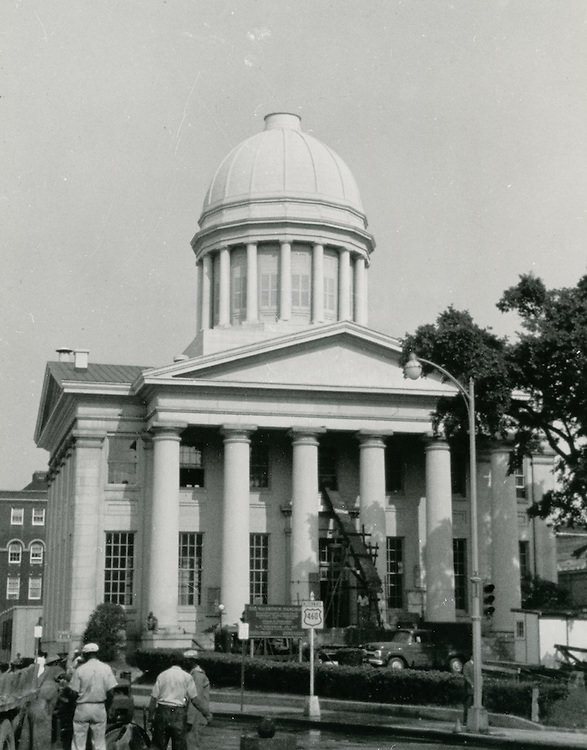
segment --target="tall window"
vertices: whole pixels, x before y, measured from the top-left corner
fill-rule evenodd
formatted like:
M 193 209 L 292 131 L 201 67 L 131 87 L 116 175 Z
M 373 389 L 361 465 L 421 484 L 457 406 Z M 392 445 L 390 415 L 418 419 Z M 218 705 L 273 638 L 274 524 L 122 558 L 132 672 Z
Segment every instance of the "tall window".
M 525 499 L 527 496 L 526 482 L 526 478 L 524 468 L 523 466 L 516 469 L 514 473 L 514 478 L 516 494 L 516 498 L 521 499 Z
M 450 455 L 451 473 L 451 482 L 452 494 L 466 497 L 467 493 L 467 456 L 463 451 L 456 449 L 451 449 Z
M 333 321 L 337 319 L 338 313 L 338 253 L 335 251 L 325 251 L 324 256 L 324 316 L 326 321 Z
M 254 533 L 250 535 L 250 602 L 254 604 L 267 604 L 268 600 L 268 551 L 269 538 L 267 534 Z
M 35 508 L 32 512 L 32 526 L 45 526 L 45 508 Z
M 404 602 L 404 574 L 403 551 L 404 541 L 402 537 L 387 537 L 386 544 L 386 592 L 388 607 L 394 609 L 399 609 L 403 608 Z
M 11 522 L 10 520 L 11 525 L 23 525 L 24 521 L 24 508 L 11 508 Z
M 277 320 L 278 316 L 279 264 L 279 247 L 272 245 L 263 245 L 258 248 L 257 261 L 258 285 L 258 314 L 260 320 L 271 322 Z
M 296 319 L 308 322 L 310 321 L 311 307 L 311 295 L 310 291 L 311 277 L 311 265 L 312 257 L 310 248 L 302 249 L 303 246 L 293 246 L 299 248 L 292 250 L 291 256 L 291 262 L 292 310 L 292 314 Z
M 14 542 L 9 545 L 8 552 L 8 560 L 9 564 L 20 564 L 22 559 L 22 553 L 23 547 L 21 543 L 17 542 Z
M 266 436 L 262 435 L 254 435 L 251 442 L 250 463 L 250 489 L 269 488 L 269 445 Z
M 137 443 L 136 438 L 129 436 L 125 437 L 119 436 L 110 436 L 108 440 L 108 484 L 127 484 L 132 485 L 136 484 L 137 472 Z
M 204 467 L 202 447 L 197 445 L 191 445 L 183 442 L 180 446 L 180 487 L 204 487 Z
M 39 575 L 29 577 L 28 592 L 28 598 L 31 600 L 40 600 L 42 592 L 42 577 Z
M 458 538 L 454 538 L 453 543 L 454 572 L 455 580 L 455 606 L 457 610 L 467 610 L 467 560 L 466 539 Z
M 320 491 L 325 488 L 337 491 L 338 488 L 337 473 L 337 457 L 336 452 L 332 447 L 320 445 L 318 449 L 318 484 Z
M 386 445 L 385 452 L 385 478 L 386 492 L 392 494 L 398 494 L 404 492 L 404 461 L 402 452 L 400 447 L 395 441 L 391 441 Z
M 42 564 L 43 562 L 44 551 L 43 544 L 39 542 L 35 542 L 30 545 L 30 564 L 34 565 L 37 564 Z
M 129 605 L 133 603 L 134 555 L 134 532 L 106 532 L 105 563 L 105 578 L 104 601 L 124 605 Z
M 20 591 L 20 576 L 16 575 L 9 575 L 7 578 L 6 599 L 11 600 L 15 600 L 19 599 Z
M 203 534 L 193 532 L 180 532 L 179 537 L 178 564 L 178 603 L 182 606 L 193 606 L 201 604 L 202 562 Z
M 244 248 L 233 249 L 231 256 L 231 318 L 232 324 L 243 322 L 246 317 L 246 272 L 247 268 L 246 259 L 246 252 Z
M 521 578 L 525 578 L 531 576 L 530 561 L 530 551 L 529 542 L 524 540 L 525 541 L 519 541 L 519 556 L 520 572 Z

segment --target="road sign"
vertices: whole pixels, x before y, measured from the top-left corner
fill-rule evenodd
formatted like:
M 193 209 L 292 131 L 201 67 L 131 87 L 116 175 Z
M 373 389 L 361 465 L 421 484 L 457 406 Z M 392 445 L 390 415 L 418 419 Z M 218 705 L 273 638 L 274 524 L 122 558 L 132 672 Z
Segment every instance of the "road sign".
M 304 601 L 301 605 L 301 620 L 302 628 L 307 629 L 324 629 L 324 616 L 323 601 L 313 600 L 311 601 Z
M 249 623 L 245 622 L 238 622 L 238 639 L 243 641 L 249 639 Z

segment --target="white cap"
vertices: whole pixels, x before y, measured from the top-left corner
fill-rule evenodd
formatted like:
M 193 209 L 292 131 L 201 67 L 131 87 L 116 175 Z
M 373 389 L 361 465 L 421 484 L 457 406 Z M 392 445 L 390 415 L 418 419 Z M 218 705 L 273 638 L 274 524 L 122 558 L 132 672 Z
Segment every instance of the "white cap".
M 88 643 L 83 646 L 82 651 L 83 654 L 92 653 L 96 653 L 100 650 L 98 644 L 94 643 Z

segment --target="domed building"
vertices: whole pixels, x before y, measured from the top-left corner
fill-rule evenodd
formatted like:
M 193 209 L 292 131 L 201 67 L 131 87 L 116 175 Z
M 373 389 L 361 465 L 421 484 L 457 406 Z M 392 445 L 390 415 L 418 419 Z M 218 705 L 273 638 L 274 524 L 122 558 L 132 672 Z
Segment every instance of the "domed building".
M 93 363 L 87 350 L 59 350 L 58 361 L 48 363 L 36 431 L 36 444 L 50 452 L 44 647 L 62 649 L 76 645 L 95 606 L 104 600 L 125 606 L 131 638 L 143 645 L 185 646 L 217 625 L 236 625 L 246 607 L 292 606 L 312 598 L 323 602 L 325 627 L 389 627 L 410 613 L 430 622 L 470 620 L 472 576 L 469 481 L 466 457 L 453 452 L 445 440 L 433 437 L 431 415 L 439 397 L 456 393 L 454 387 L 433 376 L 418 380 L 404 379 L 399 341 L 367 327 L 367 277 L 374 244 L 354 177 L 343 160 L 324 144 L 303 131 L 297 114 L 268 114 L 264 129 L 232 150 L 213 174 L 192 246 L 196 261 L 195 300 L 197 319 L 195 338 L 175 360 L 157 368 Z M 526 507 L 549 487 L 551 458 L 536 457 L 526 471 L 508 477 L 509 446 L 496 445 L 479 456 L 477 470 L 480 578 L 496 582 L 493 630 L 512 635 L 512 608 L 520 607 L 520 573 L 532 572 L 554 581 L 556 575 L 553 539 L 540 521 L 527 522 Z

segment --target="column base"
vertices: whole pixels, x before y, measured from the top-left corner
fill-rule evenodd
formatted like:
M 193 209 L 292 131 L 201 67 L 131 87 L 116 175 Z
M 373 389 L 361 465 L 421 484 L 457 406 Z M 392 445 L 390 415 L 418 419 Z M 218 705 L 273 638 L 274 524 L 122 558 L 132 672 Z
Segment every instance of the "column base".
M 311 696 L 307 696 L 304 709 L 304 715 L 315 718 L 320 718 L 321 713 L 320 710 L 319 700 L 318 696 L 315 695 Z
M 467 717 L 467 730 L 476 733 L 487 733 L 489 728 L 488 719 L 488 714 L 486 709 L 482 707 L 475 707 L 471 706 L 468 710 Z

